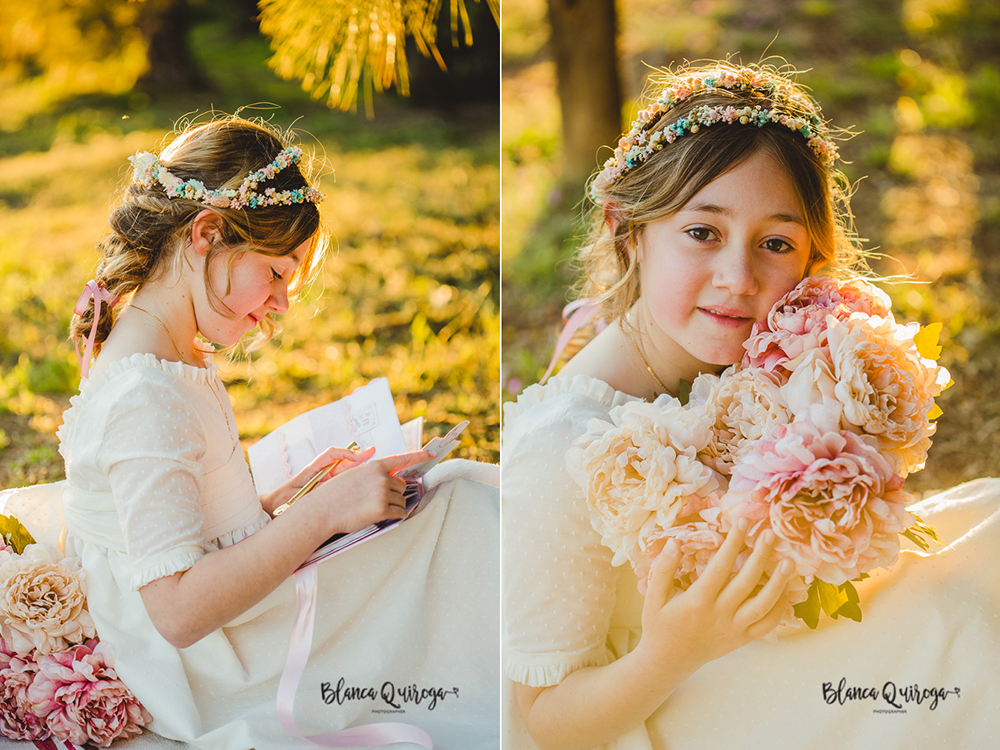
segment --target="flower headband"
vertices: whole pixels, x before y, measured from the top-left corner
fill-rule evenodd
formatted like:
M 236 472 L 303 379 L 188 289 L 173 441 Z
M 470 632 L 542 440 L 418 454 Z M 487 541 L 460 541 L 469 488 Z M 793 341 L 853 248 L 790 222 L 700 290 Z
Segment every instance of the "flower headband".
M 610 187 L 624 174 L 681 137 L 699 132 L 701 128 L 720 123 L 762 126 L 768 123 L 779 124 L 803 136 L 812 150 L 827 169 L 831 169 L 838 156 L 837 146 L 823 134 L 825 126 L 817 106 L 790 82 L 756 69 L 742 68 L 704 71 L 687 76 L 663 91 L 647 109 L 641 110 L 631 128 L 620 140 L 613 156 L 606 161 L 601 171 L 591 184 L 591 194 L 596 198 L 599 192 Z M 655 132 L 649 133 L 665 114 L 681 102 L 698 93 L 712 90 L 753 91 L 783 104 L 779 107 L 766 108 L 760 105 L 736 107 L 732 105 L 704 105 L 693 108 L 688 115 Z
M 170 172 L 157 156 L 148 152 L 140 152 L 128 159 L 133 165 L 133 180 L 149 189 L 159 184 L 170 198 L 183 198 L 207 204 L 215 207 L 236 209 L 253 208 L 276 205 L 289 205 L 307 202 L 318 203 L 325 197 L 317 188 L 306 187 L 278 192 L 273 187 L 264 189 L 263 193 L 257 192 L 258 183 L 274 178 L 277 173 L 298 161 L 302 154 L 301 148 L 289 146 L 283 149 L 269 165 L 248 175 L 237 189 L 208 189 L 199 179 L 183 180 Z

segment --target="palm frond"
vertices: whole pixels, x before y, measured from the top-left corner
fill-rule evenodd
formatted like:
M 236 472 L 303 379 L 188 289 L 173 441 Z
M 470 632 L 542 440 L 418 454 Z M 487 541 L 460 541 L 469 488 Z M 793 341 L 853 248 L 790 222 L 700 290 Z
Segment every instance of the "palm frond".
M 436 60 L 443 69 L 445 64 L 435 42 L 443 0 L 260 0 L 260 29 L 270 40 L 274 54 L 268 63 L 284 79 L 301 79 L 304 89 L 317 99 L 325 98 L 329 106 L 345 110 L 356 110 L 359 88 L 365 91 L 366 109 L 370 112 L 372 91 L 383 92 L 393 85 L 402 96 L 409 94 L 409 73 L 405 50 L 407 36 L 411 37 L 422 54 Z M 468 46 L 472 43 L 472 31 L 465 0 L 450 0 L 451 41 L 456 47 L 461 37 Z M 499 0 L 485 0 L 495 20 L 499 20 Z

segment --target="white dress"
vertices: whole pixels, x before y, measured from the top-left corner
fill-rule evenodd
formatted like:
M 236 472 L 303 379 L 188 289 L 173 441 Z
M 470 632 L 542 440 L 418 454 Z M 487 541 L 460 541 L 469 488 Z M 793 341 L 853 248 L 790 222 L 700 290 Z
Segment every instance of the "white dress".
M 864 622 L 828 620 L 817 631 L 801 630 L 780 634 L 776 642 L 756 641 L 699 669 L 645 722 L 605 747 L 609 750 L 685 750 L 801 748 L 811 750 L 994 747 L 1000 730 L 1000 573 L 1000 479 L 982 479 L 922 501 L 915 509 L 949 545 L 930 555 L 907 549 L 890 571 L 880 570 L 859 586 Z M 611 567 L 611 555 L 590 525 L 586 506 L 565 466 L 565 451 L 593 417 L 605 418 L 612 407 L 634 398 L 590 377 L 579 375 L 529 387 L 515 403 L 505 405 L 502 464 L 505 701 L 504 750 L 536 750 L 513 699 L 513 682 L 534 686 L 556 685 L 575 669 L 606 664 L 635 648 L 640 637 L 642 601 L 632 569 Z
M 244 539 L 269 522 L 256 493 L 237 436 L 231 407 L 214 368 L 201 369 L 140 354 L 118 361 L 83 383 L 58 433 L 67 470 L 63 502 L 66 554 L 81 557 L 88 581 L 88 601 L 100 638 L 115 646 L 118 673 L 153 716 L 152 731 L 209 750 L 266 750 L 310 746 L 285 734 L 276 715 L 277 684 L 285 662 L 296 601 L 294 581 L 288 580 L 252 609 L 190 647 L 177 650 L 156 633 L 137 590 L 153 580 L 188 568 L 204 555 Z M 499 506 L 496 487 L 461 476 L 489 472 L 484 465 L 453 461 L 445 462 L 428 480 L 436 494 L 424 511 L 389 532 L 320 563 L 313 649 L 297 694 L 295 714 L 301 732 L 310 735 L 378 721 L 408 722 L 430 733 L 438 750 L 496 750 L 499 746 Z M 449 690 L 433 707 L 429 698 L 405 700 L 414 687 Z M 386 682 L 397 689 L 394 707 L 380 696 Z M 349 688 L 374 688 L 377 698 L 350 696 Z

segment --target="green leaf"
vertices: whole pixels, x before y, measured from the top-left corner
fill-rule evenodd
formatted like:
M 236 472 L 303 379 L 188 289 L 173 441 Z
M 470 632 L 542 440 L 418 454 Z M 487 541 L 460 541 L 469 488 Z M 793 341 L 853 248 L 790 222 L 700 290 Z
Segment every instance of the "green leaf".
M 856 622 L 862 622 L 862 613 L 859 604 L 851 601 L 842 606 L 832 617 L 836 620 L 839 616 L 843 616 Z
M 682 405 L 686 405 L 689 401 L 692 388 L 692 384 L 683 379 L 680 379 L 678 387 L 678 399 Z
M 808 596 L 806 600 L 794 605 L 793 609 L 795 616 L 802 620 L 810 629 L 817 629 L 821 607 L 818 590 L 816 585 L 819 579 L 813 581 L 808 590 Z
M 838 586 L 816 579 L 815 583 L 817 586 L 820 603 L 824 612 L 829 616 L 833 616 L 842 606 L 848 602 L 848 595 Z
M 848 603 L 858 604 L 860 600 L 859 594 L 851 581 L 847 581 L 839 587 L 846 594 Z M 862 574 L 865 578 L 869 577 L 868 574 Z
M 21 554 L 27 545 L 36 543 L 34 539 L 24 526 L 13 516 L 0 515 L 0 535 L 6 543 L 13 548 L 17 554 Z
M 935 322 L 922 327 L 914 337 L 913 341 L 916 346 L 919 353 L 924 357 L 928 359 L 937 360 L 941 353 L 942 349 L 938 343 L 943 325 L 941 322 Z
M 933 527 L 924 524 L 920 518 L 916 516 L 916 522 L 901 534 L 908 539 L 922 550 L 927 552 L 930 548 L 930 543 L 927 539 L 932 540 L 938 544 L 943 544 Z

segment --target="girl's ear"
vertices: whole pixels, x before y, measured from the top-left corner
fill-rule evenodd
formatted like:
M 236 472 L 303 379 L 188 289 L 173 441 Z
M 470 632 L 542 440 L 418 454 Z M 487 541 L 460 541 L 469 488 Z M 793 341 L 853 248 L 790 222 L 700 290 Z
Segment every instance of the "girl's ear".
M 604 203 L 602 207 L 604 225 L 606 226 L 611 236 L 613 237 L 617 229 L 620 219 L 620 207 L 614 202 L 609 200 Z
M 204 257 L 212 246 L 221 240 L 223 220 L 216 212 L 210 209 L 203 209 L 195 218 L 192 224 L 191 237 L 191 244 L 196 253 Z

